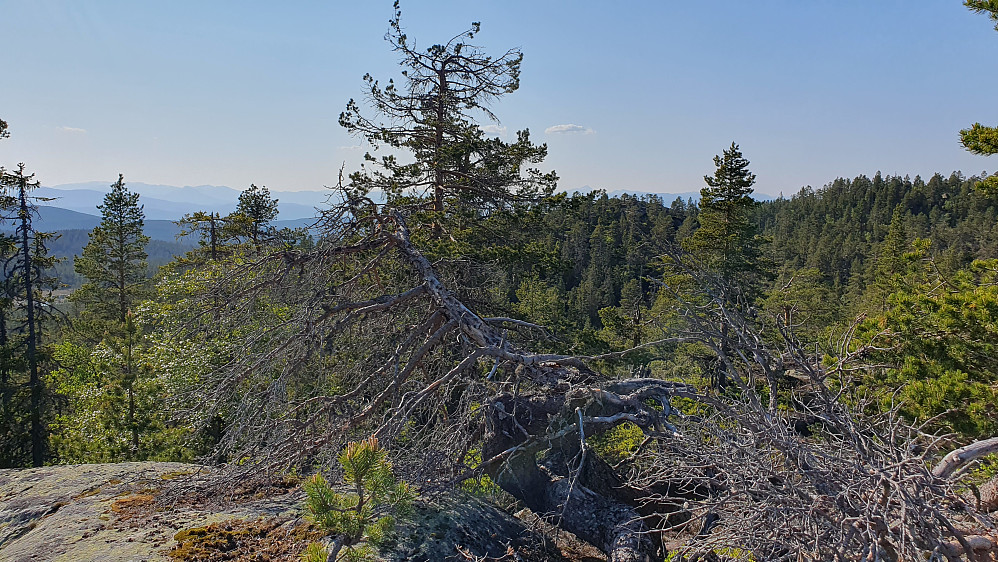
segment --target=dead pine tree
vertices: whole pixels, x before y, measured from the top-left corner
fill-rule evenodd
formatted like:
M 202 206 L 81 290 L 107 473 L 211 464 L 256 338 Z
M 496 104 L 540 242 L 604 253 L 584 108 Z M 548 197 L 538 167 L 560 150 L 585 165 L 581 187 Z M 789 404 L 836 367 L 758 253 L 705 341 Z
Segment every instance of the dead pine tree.
M 677 259 L 698 292 L 674 294 L 683 328 L 641 349 L 692 341 L 717 352 L 729 375 L 729 388 L 721 394 L 692 380 L 643 377 L 616 380 L 601 374 L 597 366 L 622 354 L 589 357 L 532 353 L 526 344 L 540 327 L 516 319 L 481 316 L 465 304 L 453 288 L 447 262 L 431 264 L 412 241 L 406 217 L 414 211 L 345 193 L 344 202 L 324 213 L 324 235 L 310 251 L 282 249 L 233 266 L 217 284 L 218 295 L 203 294 L 178 337 L 199 337 L 198 322 L 211 320 L 217 333 L 245 333 L 229 342 L 228 362 L 205 376 L 187 397 L 190 416 L 226 416 L 227 430 L 217 449 L 222 457 L 247 459 L 241 471 L 281 470 L 331 459 L 346 442 L 373 435 L 388 449 L 405 478 L 431 486 L 484 474 L 528 508 L 604 551 L 613 562 L 646 561 L 669 551 L 692 561 L 742 552 L 765 560 L 907 560 L 927 556 L 970 559 L 995 537 L 992 519 L 962 495 L 950 471 L 929 470 L 944 443 L 905 423 L 894 410 L 873 416 L 843 383 L 864 355 L 844 338 L 838 363 L 830 367 L 805 349 L 790 330 L 776 323 L 768 328 L 727 304 L 735 289 Z M 626 422 L 640 428 L 645 440 L 628 462 L 614 467 L 586 446 L 586 437 L 598 436 Z

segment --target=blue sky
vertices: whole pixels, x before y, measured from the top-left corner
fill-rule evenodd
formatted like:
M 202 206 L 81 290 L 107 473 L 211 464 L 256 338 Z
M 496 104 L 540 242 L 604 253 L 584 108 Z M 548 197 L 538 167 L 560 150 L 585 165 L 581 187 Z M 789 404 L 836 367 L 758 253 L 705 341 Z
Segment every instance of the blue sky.
M 998 161 L 967 154 L 957 144 L 957 131 L 976 121 L 998 125 L 998 34 L 986 17 L 969 13 L 958 0 L 711 0 L 607 2 L 582 0 L 408 1 L 403 1 L 403 25 L 420 46 L 444 41 L 476 21 L 483 23 L 476 43 L 497 54 L 516 46 L 525 53 L 520 90 L 492 105 L 508 135 L 523 127 L 550 146 L 546 168 L 558 171 L 564 190 L 585 186 L 658 192 L 697 191 L 713 168 L 712 156 L 737 141 L 758 177 L 757 192 L 791 194 L 804 185 L 820 186 L 838 177 L 877 172 L 925 175 L 959 169 L 968 174 L 998 168 Z M 24 161 L 45 185 L 117 178 L 154 184 L 248 186 L 251 181 L 278 190 L 318 189 L 335 182 L 341 163 L 353 170 L 363 155 L 362 140 L 348 136 L 336 123 L 349 97 L 361 98 L 363 73 L 385 80 L 397 76 L 397 60 L 384 41 L 392 1 L 196 2 L 0 0 L 4 31 L 0 60 L 0 116 L 9 122 L 13 137 L 0 144 L 0 164 Z M 578 132 L 557 132 L 559 125 L 577 125 Z

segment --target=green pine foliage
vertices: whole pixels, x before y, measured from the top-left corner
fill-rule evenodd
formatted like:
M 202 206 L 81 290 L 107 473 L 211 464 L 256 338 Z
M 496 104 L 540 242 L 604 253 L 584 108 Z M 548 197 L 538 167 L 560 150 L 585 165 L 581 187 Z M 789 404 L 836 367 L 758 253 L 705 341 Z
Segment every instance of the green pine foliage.
M 77 273 L 87 280 L 73 295 L 72 300 L 84 308 L 85 315 L 92 319 L 124 323 L 126 315 L 148 292 L 146 245 L 150 237 L 143 235 L 144 215 L 142 206 L 138 203 L 139 195 L 127 190 L 122 176 L 111 187 L 102 204 L 97 206 L 102 216 L 101 222 L 90 234 L 90 238 L 81 255 L 75 258 L 74 266 Z
M 270 233 L 271 223 L 278 215 L 278 200 L 271 197 L 270 192 L 265 186 L 259 187 L 252 183 L 249 188 L 240 193 L 236 210 L 227 217 L 227 226 L 234 236 L 241 236 L 252 242 L 255 247 L 259 246 Z
M 232 229 L 228 228 L 228 217 L 222 218 L 219 213 L 195 212 L 183 216 L 177 223 L 181 227 L 180 236 L 184 237 L 198 235 L 199 248 L 193 250 L 182 260 L 178 260 L 177 265 L 190 264 L 196 264 L 205 260 L 216 261 L 231 253 L 230 244 L 234 242 Z
M 756 235 L 756 225 L 752 219 L 752 211 L 757 203 L 751 196 L 756 177 L 748 169 L 749 161 L 744 158 L 737 144 L 733 143 L 722 154 L 714 157 L 715 171 L 713 175 L 704 176 L 706 187 L 702 188 L 698 216 L 699 228 L 683 241 L 683 248 L 697 257 L 707 267 L 730 279 L 736 278 L 748 288 L 765 270 L 762 258 L 762 239 Z
M 900 286 L 888 297 L 889 307 L 883 313 L 864 322 L 859 329 L 860 341 L 876 344 L 878 360 L 890 368 L 870 370 L 862 383 L 881 397 L 883 408 L 901 404 L 902 411 L 915 421 L 928 422 L 930 428 L 977 438 L 992 437 L 998 430 L 998 279 L 998 259 L 979 260 L 952 274 L 942 274 L 928 253 L 928 245 L 923 242 L 907 255 L 911 270 L 908 286 Z
M 998 0 L 965 0 L 964 4 L 971 10 L 980 14 L 987 14 L 992 21 L 996 22 L 995 29 L 998 30 Z
M 969 151 L 975 154 L 987 156 L 998 154 L 998 127 L 988 127 L 976 123 L 969 128 L 960 131 L 960 142 Z M 998 196 L 998 175 L 993 175 L 981 179 L 977 186 L 980 191 L 990 197 Z
M 179 436 L 186 431 L 169 423 L 162 382 L 147 358 L 152 342 L 144 321 L 137 318 L 137 311 L 153 293 L 149 280 L 146 247 L 150 239 L 143 234 L 144 214 L 138 195 L 127 190 L 121 174 L 99 206 L 103 221 L 90 233 L 88 242 L 74 262 L 75 272 L 86 280 L 70 297 L 80 309 L 65 337 L 55 348 L 55 357 L 59 366 L 48 375 L 48 383 L 56 392 L 61 404 L 50 426 L 52 456 L 62 462 L 114 462 L 153 459 L 176 460 L 192 457 L 189 452 L 178 446 Z
M 840 318 L 848 319 L 864 311 L 877 282 L 878 268 L 884 273 L 884 244 L 896 218 L 892 253 L 896 254 L 917 238 L 929 240 L 938 266 L 945 271 L 955 271 L 968 265 L 975 259 L 998 257 L 998 208 L 995 201 L 975 190 L 979 177 L 966 177 L 956 172 L 947 176 L 936 174 L 926 181 L 919 177 L 884 176 L 878 172 L 872 178 L 862 175 L 850 180 L 839 178 L 820 189 L 805 188 L 790 198 L 781 198 L 760 204 L 754 214 L 761 234 L 771 240 L 769 253 L 773 261 L 788 271 L 811 268 L 821 271 L 823 284 L 830 289 Z M 881 297 L 877 310 L 882 310 L 884 301 Z
M 498 56 L 490 56 L 471 42 L 481 30 L 478 22 L 446 43 L 418 49 L 402 28 L 398 1 L 386 39 L 400 58 L 401 76 L 383 84 L 369 74 L 364 77 L 368 110 L 351 99 L 338 121 L 350 133 L 364 138 L 375 152 L 384 147 L 408 153 L 413 159 L 397 157 L 394 152 L 379 156 L 367 153 L 364 168 L 350 175 L 348 191 L 353 198 L 379 191 L 391 202 L 421 218 L 411 221 L 415 237 L 443 243 L 460 237 L 460 231 L 496 211 L 552 194 L 558 176 L 552 172 L 544 173 L 535 167 L 547 156 L 547 146 L 532 143 L 528 129 L 517 132 L 515 141 L 509 142 L 487 135 L 475 118 L 499 121 L 489 109 L 491 101 L 518 90 L 522 52 L 513 48 Z M 420 233 L 425 225 L 430 232 Z
M 960 142 L 967 150 L 973 153 L 986 156 L 998 154 L 998 127 L 983 126 L 979 123 L 974 123 L 971 127 L 960 131 Z M 964 4 L 972 11 L 981 14 L 987 14 L 992 21 L 996 22 L 994 30 L 998 31 L 998 0 L 965 0 Z M 984 193 L 992 197 L 998 195 L 998 174 L 981 179 L 977 187 Z
M 44 375 L 49 366 L 51 332 L 56 322 L 51 305 L 56 281 L 48 273 L 57 260 L 48 253 L 48 244 L 55 235 L 37 230 L 33 225 L 33 218 L 37 213 L 33 191 L 40 186 L 33 174 L 26 173 L 24 164 L 20 164 L 14 172 L 0 167 L 0 203 L 3 221 L 14 226 L 14 232 L 0 239 L 0 249 L 3 253 L 3 288 L 6 293 L 0 301 L 4 309 L 0 315 L 0 351 L 5 355 L 0 360 L 0 368 L 6 369 L 0 377 L 0 399 L 4 416 L 0 419 L 0 466 L 43 465 L 48 455 L 48 422 L 51 415 L 51 398 L 45 386 Z
M 50 427 L 52 452 L 60 463 L 120 462 L 142 460 L 188 461 L 193 459 L 194 449 L 188 445 L 190 430 L 173 422 L 168 406 L 166 381 L 157 362 L 153 341 L 143 334 L 142 321 L 129 311 L 124 324 L 113 332 L 107 333 L 97 345 L 93 346 L 67 338 L 54 347 L 54 358 L 59 367 L 51 372 L 48 378 L 49 387 L 64 401 L 65 406 L 56 415 Z
M 301 558 L 307 562 L 325 562 L 329 560 L 361 561 L 373 559 L 377 548 L 389 541 L 398 517 L 407 517 L 411 512 L 411 505 L 416 494 L 410 485 L 397 479 L 387 458 L 387 452 L 379 447 L 378 440 L 373 438 L 349 443 L 338 458 L 343 470 L 343 478 L 350 492 L 338 493 L 321 474 L 316 474 L 305 484 L 306 500 L 305 506 L 310 520 L 334 539 L 330 546 L 311 544 Z
M 249 188 L 240 193 L 236 210 L 225 217 L 216 212 L 197 212 L 184 215 L 177 223 L 181 228 L 180 237 L 197 236 L 199 247 L 189 252 L 174 265 L 182 267 L 201 267 L 208 261 L 220 263 L 239 259 L 238 256 L 260 252 L 273 247 L 292 247 L 311 244 L 310 235 L 303 229 L 277 229 L 271 224 L 278 215 L 278 200 L 271 197 L 270 191 L 264 186 L 259 187 L 252 183 Z
M 624 336 L 612 333 L 621 325 L 618 319 L 635 313 L 655 300 L 654 288 L 648 277 L 655 272 L 654 262 L 676 239 L 676 233 L 689 214 L 690 205 L 678 199 L 668 207 L 660 197 L 652 195 L 608 197 L 605 192 L 598 191 L 586 194 L 561 195 L 545 200 L 528 213 L 517 233 L 505 240 L 523 248 L 530 248 L 535 256 L 545 256 L 519 271 L 512 263 L 503 268 L 511 290 L 503 295 L 513 309 L 512 314 L 549 327 L 559 335 L 560 342 L 551 342 L 552 346 L 563 351 L 590 352 L 605 351 L 634 340 L 635 330 Z M 599 333 L 606 327 L 605 320 L 615 324 L 609 332 Z
M 818 268 L 801 268 L 783 267 L 760 305 L 769 314 L 778 320 L 780 324 L 792 330 L 806 341 L 820 341 L 828 338 L 823 337 L 830 326 L 834 326 L 841 319 L 840 307 L 836 302 L 832 288 L 826 284 L 824 274 Z
M 989 155 L 998 154 L 998 128 L 982 126 L 980 123 L 976 123 L 968 129 L 960 130 L 961 142 L 965 148 L 974 154 L 985 155 Z

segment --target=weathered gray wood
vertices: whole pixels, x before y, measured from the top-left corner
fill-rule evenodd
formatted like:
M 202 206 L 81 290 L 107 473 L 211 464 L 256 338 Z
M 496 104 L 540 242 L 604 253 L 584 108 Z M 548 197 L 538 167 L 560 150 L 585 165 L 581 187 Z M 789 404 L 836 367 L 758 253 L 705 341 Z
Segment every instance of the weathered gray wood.
M 998 453 L 998 437 L 994 437 L 989 439 L 978 441 L 952 451 L 943 458 L 932 470 L 932 474 L 939 478 L 948 478 L 967 463 L 986 455 L 994 453 Z

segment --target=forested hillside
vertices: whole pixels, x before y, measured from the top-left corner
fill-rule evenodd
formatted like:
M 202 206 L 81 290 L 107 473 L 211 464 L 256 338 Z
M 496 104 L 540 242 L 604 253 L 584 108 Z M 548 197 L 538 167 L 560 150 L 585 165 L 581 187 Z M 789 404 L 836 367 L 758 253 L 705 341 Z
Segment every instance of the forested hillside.
M 85 280 L 77 275 L 73 267 L 73 260 L 74 256 L 80 255 L 89 238 L 90 230 L 76 230 L 59 230 L 55 232 L 57 236 L 50 244 L 49 249 L 52 255 L 62 259 L 54 267 L 53 274 L 61 285 L 71 288 L 78 288 Z M 150 240 L 146 247 L 149 267 L 149 277 L 154 277 L 158 271 L 160 267 L 172 261 L 176 257 L 184 254 L 192 248 L 192 244 L 181 242 L 174 242 L 162 240 Z
M 420 49 L 404 31 L 397 2 L 386 38 L 403 70 L 386 81 L 365 74 L 361 101 L 348 100 L 338 123 L 371 149 L 360 169 L 344 172 L 312 228 L 280 228 L 278 201 L 265 186 L 248 185 L 231 214 L 204 209 L 178 221 L 190 247 L 151 242 L 139 194 L 119 175 L 99 204 L 100 225 L 56 238 L 37 221 L 36 179 L 25 165 L 2 170 L 4 267 L 0 301 L 0 468 L 156 459 L 217 465 L 208 495 L 233 491 L 249 480 L 303 486 L 313 543 L 298 550 L 310 561 L 371 559 L 397 545 L 394 529 L 425 496 L 460 490 L 571 533 L 615 562 L 702 560 L 987 560 L 998 556 L 998 239 L 995 176 L 855 177 L 771 201 L 756 201 L 750 148 L 733 143 L 705 156 L 700 200 L 560 193 L 557 173 L 546 168 L 547 147 L 524 129 L 507 139 L 486 134 L 495 101 L 520 89 L 520 50 L 490 54 L 474 44 L 480 23 L 443 43 Z M 995 129 L 975 125 L 963 132 L 963 145 L 978 154 L 998 153 Z M 52 292 L 68 283 L 78 287 L 57 307 Z M 998 17 L 995 6 L 970 0 L 967 5 Z M 464 560 L 496 559 L 458 549 Z M 70 274 L 57 255 L 75 254 Z
M 930 240 L 941 265 L 950 271 L 964 267 L 974 259 L 998 257 L 998 231 L 995 226 L 996 200 L 974 188 L 982 179 L 976 176 L 966 177 L 959 172 L 934 175 L 926 181 L 919 177 L 882 176 L 878 171 L 872 177 L 860 176 L 851 180 L 840 178 L 819 189 L 806 188 L 789 199 L 780 199 L 760 204 L 757 213 L 761 233 L 769 237 L 775 261 L 785 269 L 818 268 L 840 298 L 853 299 L 852 305 L 874 280 L 879 256 L 908 251 L 915 238 Z M 884 246 L 889 236 L 894 247 Z

